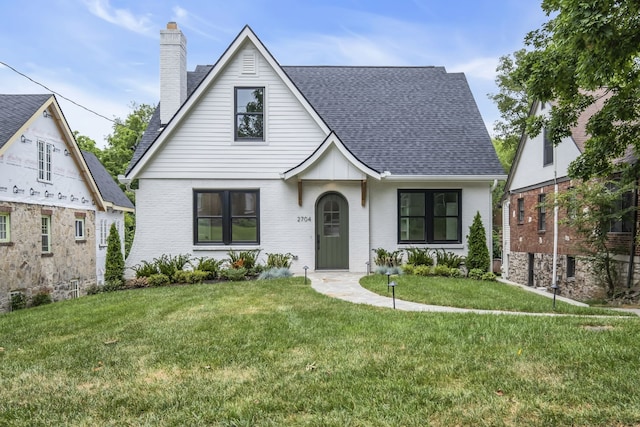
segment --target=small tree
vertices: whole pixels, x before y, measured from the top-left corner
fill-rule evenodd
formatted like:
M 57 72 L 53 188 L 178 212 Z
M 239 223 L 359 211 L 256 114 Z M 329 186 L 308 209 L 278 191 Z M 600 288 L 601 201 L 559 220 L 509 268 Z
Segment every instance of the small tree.
M 118 230 L 117 229 L 115 223 L 112 223 L 108 236 L 105 271 L 105 283 L 114 284 L 123 282 L 125 264 L 124 266 L 124 259 L 121 248 L 121 242 Z
M 473 269 L 480 269 L 484 272 L 489 271 L 490 257 L 486 239 L 486 232 L 482 222 L 480 213 L 478 211 L 469 230 L 468 241 L 469 248 L 466 260 L 466 266 L 469 272 Z

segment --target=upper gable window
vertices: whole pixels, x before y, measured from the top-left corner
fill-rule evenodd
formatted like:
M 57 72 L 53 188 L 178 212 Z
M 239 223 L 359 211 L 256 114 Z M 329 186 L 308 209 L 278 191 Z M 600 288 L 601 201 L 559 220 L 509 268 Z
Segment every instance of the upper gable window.
M 264 141 L 264 87 L 239 87 L 235 89 L 235 141 Z
M 53 144 L 47 143 L 39 139 L 37 143 L 38 151 L 38 180 L 47 182 L 51 182 L 52 158 Z
M 548 136 L 545 128 L 543 131 L 544 148 L 543 151 L 543 167 L 554 163 L 554 147 L 552 142 Z

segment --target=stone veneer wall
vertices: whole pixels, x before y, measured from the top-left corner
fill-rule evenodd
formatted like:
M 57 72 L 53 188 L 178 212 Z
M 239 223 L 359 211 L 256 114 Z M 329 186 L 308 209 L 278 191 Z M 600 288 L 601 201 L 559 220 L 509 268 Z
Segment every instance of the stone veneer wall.
M 557 272 L 558 278 L 558 294 L 577 300 L 597 299 L 605 297 L 605 289 L 597 283 L 596 279 L 590 267 L 590 263 L 587 257 L 576 256 L 575 277 L 567 279 L 566 274 L 567 256 L 560 254 L 558 258 Z M 551 293 L 553 259 L 551 254 L 539 253 L 534 253 L 534 287 L 545 287 Z M 510 254 L 509 273 L 509 280 L 518 283 L 528 285 L 529 253 L 513 252 Z M 626 289 L 629 261 L 627 256 L 617 256 L 619 271 L 618 290 Z M 633 285 L 637 286 L 640 281 L 640 258 L 636 257 L 634 261 Z
M 7 202 L 0 202 L 0 209 L 5 212 L 10 212 L 10 242 L 0 244 L 0 312 L 10 310 L 10 293 L 16 291 L 23 292 L 28 300 L 39 291 L 49 292 L 53 302 L 74 297 L 71 280 L 78 280 L 79 295 L 86 294 L 86 287 L 96 283 L 95 212 L 91 210 L 81 210 L 59 207 Z M 51 254 L 43 254 L 41 250 L 41 217 L 45 214 L 51 214 Z M 75 236 L 75 217 L 85 217 L 85 240 L 76 241 Z

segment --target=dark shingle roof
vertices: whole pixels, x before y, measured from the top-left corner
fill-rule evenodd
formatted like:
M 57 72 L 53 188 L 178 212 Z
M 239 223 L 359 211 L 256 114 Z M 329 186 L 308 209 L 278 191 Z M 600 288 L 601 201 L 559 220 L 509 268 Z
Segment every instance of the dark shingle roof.
M 285 72 L 325 122 L 359 160 L 379 172 L 388 171 L 396 175 L 504 175 L 503 170 L 492 145 L 491 140 L 464 75 L 460 73 L 447 73 L 444 67 L 395 67 L 283 66 Z M 157 109 L 129 165 L 129 170 L 135 165 L 159 134 L 159 116 Z M 199 66 L 188 76 L 189 96 L 213 66 Z
M 104 201 L 110 202 L 116 206 L 134 209 L 134 205 L 124 193 L 107 170 L 93 153 L 82 151 L 82 154 L 92 176 Z
M 0 94 L 0 148 L 2 148 L 15 134 L 36 112 L 45 102 L 54 95 L 48 94 L 22 95 L 14 95 Z

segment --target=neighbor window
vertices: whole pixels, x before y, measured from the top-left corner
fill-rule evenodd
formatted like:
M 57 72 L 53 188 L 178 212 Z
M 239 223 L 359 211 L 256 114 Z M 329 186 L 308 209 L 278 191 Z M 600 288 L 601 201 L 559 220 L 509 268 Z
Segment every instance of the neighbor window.
M 41 216 L 41 230 L 42 244 L 41 249 L 42 253 L 51 253 L 51 216 L 47 215 Z
M 42 181 L 51 182 L 51 163 L 53 147 L 53 144 L 47 143 L 39 139 L 37 143 L 38 151 L 38 179 Z
M 572 256 L 567 256 L 566 277 L 569 278 L 574 278 L 575 276 L 576 259 Z
M 629 233 L 633 231 L 633 208 L 633 192 L 629 191 L 621 195 L 621 197 L 616 201 L 614 209 L 623 214 L 620 218 L 611 221 L 609 232 Z
M 83 218 L 77 217 L 75 220 L 75 239 L 78 240 L 83 240 L 86 238 L 85 233 L 85 219 Z
M 99 246 L 106 246 L 107 244 L 107 239 L 109 231 L 108 225 L 108 221 L 105 219 L 101 219 L 100 222 L 100 231 L 99 242 Z
M 398 190 L 398 242 L 403 243 L 461 243 L 461 190 Z
M 240 244 L 244 243 L 255 244 L 259 243 L 259 190 L 194 190 L 194 244 Z
M 264 141 L 264 87 L 248 87 L 244 88 L 235 88 L 235 141 L 248 140 L 253 140 Z
M 517 206 L 518 212 L 517 211 L 518 217 L 518 223 L 520 224 L 524 223 L 525 214 L 524 203 L 524 198 L 518 198 L 517 202 Z
M 543 129 L 543 138 L 544 144 L 543 142 L 544 147 L 543 152 L 543 166 L 546 166 L 554 163 L 554 147 L 552 142 L 547 133 L 547 129 Z
M 10 214 L 6 213 L 0 212 L 0 243 L 5 243 L 10 242 Z
M 545 194 L 539 194 L 538 199 L 538 230 L 541 231 L 545 231 L 546 229 L 546 213 L 545 198 Z

